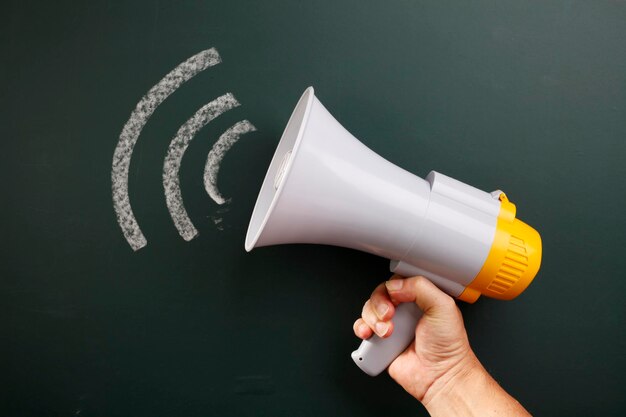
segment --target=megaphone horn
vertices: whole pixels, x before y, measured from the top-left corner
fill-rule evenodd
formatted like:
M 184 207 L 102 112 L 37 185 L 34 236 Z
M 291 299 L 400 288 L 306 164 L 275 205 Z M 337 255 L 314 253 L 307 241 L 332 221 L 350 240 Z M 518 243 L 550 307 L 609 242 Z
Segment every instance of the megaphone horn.
M 310 86 L 301 97 L 290 118 L 271 162 L 254 208 L 245 241 L 246 251 L 262 246 L 293 243 L 325 244 L 357 249 L 390 259 L 392 271 L 404 276 L 423 275 L 452 296 L 471 303 L 481 295 L 502 299 L 512 299 L 523 291 L 537 274 L 541 260 L 541 238 L 535 230 L 515 217 L 516 208 L 501 191 L 488 193 L 432 170 L 424 180 L 389 162 L 372 151 L 355 138 L 332 116 L 315 96 Z M 399 305 L 394 316 L 394 332 L 389 338 L 381 339 L 375 336 L 363 342 L 351 357 L 359 367 L 370 375 L 378 375 L 413 341 L 415 327 L 421 313 L 413 303 Z

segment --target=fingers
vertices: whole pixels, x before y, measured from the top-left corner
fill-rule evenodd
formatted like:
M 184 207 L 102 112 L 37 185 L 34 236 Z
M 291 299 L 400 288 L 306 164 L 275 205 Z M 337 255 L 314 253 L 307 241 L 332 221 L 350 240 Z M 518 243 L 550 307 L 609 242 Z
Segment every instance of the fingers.
M 389 321 L 392 317 L 395 311 L 395 307 L 390 298 L 387 292 L 386 285 L 385 287 L 384 283 L 376 287 L 372 293 L 369 300 L 371 308 L 379 321 Z
M 388 295 L 384 284 L 380 284 L 371 295 L 369 300 L 365 304 L 361 313 L 362 318 L 356 321 L 354 325 L 354 334 L 363 339 L 369 338 L 374 333 L 381 337 L 387 337 L 393 332 L 393 324 L 391 320 L 395 311 L 395 307 Z
M 356 336 L 362 339 L 367 339 L 371 337 L 373 333 L 372 329 L 366 324 L 362 318 L 358 318 L 354 324 L 353 329 Z
M 355 322 L 353 327 L 355 335 L 362 339 L 366 339 L 375 334 L 383 338 L 390 336 L 393 331 L 393 325 L 392 318 L 395 312 L 395 306 L 404 302 L 415 302 L 424 313 L 434 318 L 440 314 L 444 317 L 452 312 L 456 313 L 456 305 L 454 300 L 424 277 L 418 276 L 405 279 L 395 274 L 390 280 L 378 285 L 364 305 L 360 319 Z
M 386 282 L 385 286 L 390 298 L 394 303 L 409 302 L 415 302 L 418 306 L 425 314 L 434 309 L 455 309 L 455 302 L 451 297 L 442 291 L 426 278 L 419 276 L 403 279 L 393 279 Z

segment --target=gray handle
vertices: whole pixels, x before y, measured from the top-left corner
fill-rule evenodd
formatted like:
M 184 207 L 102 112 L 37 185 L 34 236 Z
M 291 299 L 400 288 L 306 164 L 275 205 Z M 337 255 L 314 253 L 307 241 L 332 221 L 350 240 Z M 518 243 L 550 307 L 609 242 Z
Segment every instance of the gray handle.
M 390 337 L 383 339 L 375 335 L 362 342 L 358 349 L 351 354 L 353 360 L 363 371 L 371 376 L 376 376 L 385 370 L 391 363 L 396 358 L 408 347 L 415 337 L 415 330 L 417 323 L 422 316 L 422 312 L 415 303 L 402 303 L 396 307 L 396 311 L 392 320 L 394 324 L 393 334 Z

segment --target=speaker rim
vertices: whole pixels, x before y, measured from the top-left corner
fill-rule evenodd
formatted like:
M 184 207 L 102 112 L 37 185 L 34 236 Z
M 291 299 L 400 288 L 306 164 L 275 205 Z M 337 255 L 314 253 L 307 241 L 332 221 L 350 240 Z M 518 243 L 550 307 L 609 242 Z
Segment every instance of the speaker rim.
M 248 252 L 255 248 L 276 205 L 283 191 L 286 182 L 301 144 L 315 98 L 314 88 L 310 85 L 303 93 L 294 108 L 281 137 L 271 161 L 268 167 L 251 216 L 245 239 L 245 250 Z M 273 197 L 271 202 L 265 211 L 263 218 L 258 227 L 255 234 L 253 228 L 254 220 L 261 216 L 260 209 L 261 211 L 262 200 L 269 191 L 274 188 L 274 177 L 270 174 L 275 166 L 282 164 L 284 154 L 290 150 L 279 152 L 282 144 L 292 139 L 292 137 L 285 137 L 295 121 L 303 106 L 305 106 L 304 110 L 304 114 L 298 127 L 293 146 L 291 148 L 291 155 L 285 167 L 279 186 L 274 192 Z

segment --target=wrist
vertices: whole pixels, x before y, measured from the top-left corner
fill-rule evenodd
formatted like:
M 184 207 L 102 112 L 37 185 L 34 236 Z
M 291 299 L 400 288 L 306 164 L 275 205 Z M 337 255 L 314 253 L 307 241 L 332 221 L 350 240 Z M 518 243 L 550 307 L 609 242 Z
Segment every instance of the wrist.
M 455 397 L 462 393 L 468 393 L 473 385 L 479 382 L 483 383 L 485 379 L 490 377 L 477 358 L 471 350 L 466 357 L 434 381 L 428 389 L 421 400 L 422 404 L 429 410 L 432 408 L 437 408 L 442 403 L 447 404 L 451 398 Z
M 433 383 L 423 398 L 422 403 L 432 417 L 444 416 L 448 417 L 455 416 L 487 416 L 483 409 L 493 397 L 492 379 L 473 353 L 464 362 L 460 362 L 456 367 Z
M 505 392 L 485 369 L 472 352 L 471 357 L 457 369 L 451 370 L 450 375 L 445 375 L 433 383 L 424 396 L 422 403 L 431 416 L 478 416 L 483 417 L 500 415 L 515 416 L 531 416 L 513 397 Z

